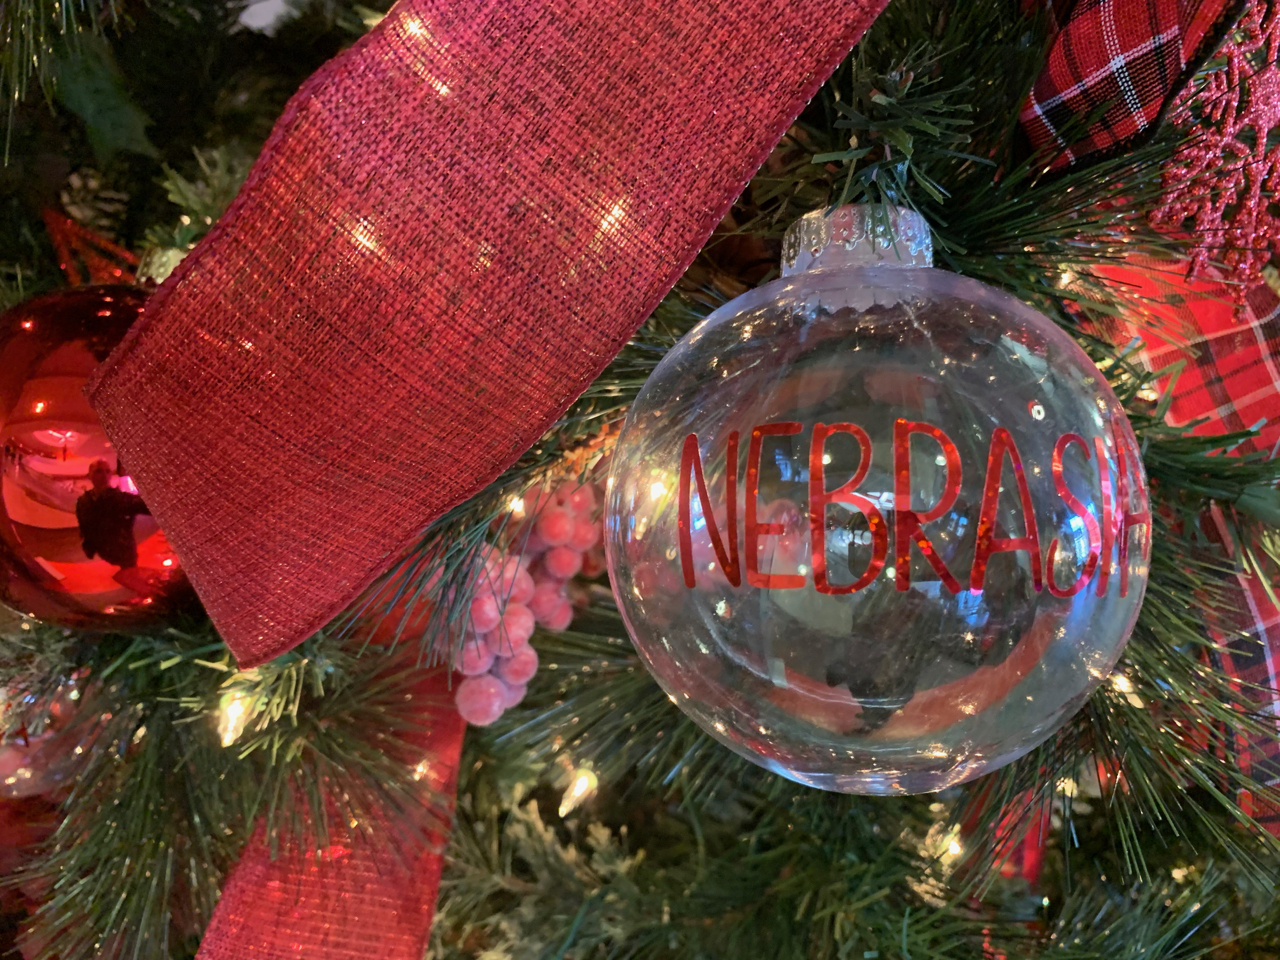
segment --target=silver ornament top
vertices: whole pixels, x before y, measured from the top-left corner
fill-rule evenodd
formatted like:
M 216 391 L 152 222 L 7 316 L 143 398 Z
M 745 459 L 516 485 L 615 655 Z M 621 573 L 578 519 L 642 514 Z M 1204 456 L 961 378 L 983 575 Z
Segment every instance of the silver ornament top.
M 814 211 L 799 218 L 788 229 L 783 242 L 781 274 L 785 277 L 816 269 L 876 266 L 932 267 L 932 243 L 930 227 L 923 216 L 907 208 L 857 204 L 839 206 L 828 215 L 825 210 Z

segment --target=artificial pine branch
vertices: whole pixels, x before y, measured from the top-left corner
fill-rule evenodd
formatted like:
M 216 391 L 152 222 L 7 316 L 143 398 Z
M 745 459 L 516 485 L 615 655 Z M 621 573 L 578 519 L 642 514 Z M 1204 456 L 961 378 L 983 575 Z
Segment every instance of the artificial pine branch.
M 931 798 L 871 798 L 830 794 L 781 783 L 769 798 L 741 796 L 735 802 L 658 802 L 635 781 L 612 782 L 602 768 L 600 797 L 563 817 L 553 814 L 556 792 L 546 788 L 552 766 L 511 761 L 502 743 L 508 734 L 472 739 L 459 796 L 459 812 L 433 937 L 432 960 L 460 960 L 464 957 L 601 957 L 688 958 L 744 955 L 801 960 L 854 957 L 987 960 L 991 957 L 1164 958 L 1183 960 L 1219 953 L 1226 941 L 1241 952 L 1271 939 L 1263 923 L 1251 923 L 1229 874 L 1210 865 L 1191 883 L 1183 870 L 1139 885 L 1107 883 L 1085 886 L 1050 909 L 1003 880 L 999 896 L 972 899 L 973 883 L 960 881 L 943 806 Z M 522 775 L 514 784 L 501 782 L 515 767 Z M 536 706 L 523 710 L 529 723 L 540 714 Z
M 1124 313 L 1131 301 L 1095 271 L 1136 251 L 1167 258 L 1179 252 L 1143 221 L 1176 135 L 1079 173 L 1047 177 L 1018 142 L 1017 110 L 1043 59 L 1045 31 L 1010 1 L 895 0 L 757 178 L 735 212 L 737 238 L 722 233 L 632 343 L 541 441 L 486 491 L 439 520 L 369 602 L 370 611 L 410 599 L 432 603 L 430 627 L 417 636 L 427 660 L 454 653 L 472 572 L 513 497 L 553 476 L 623 414 L 648 374 L 683 331 L 749 281 L 724 252 L 741 234 L 773 240 L 794 216 L 845 199 L 914 205 L 934 224 L 941 265 L 1010 290 L 1072 330 L 1106 371 L 1141 437 L 1159 526 L 1148 600 L 1122 669 L 1142 707 L 1107 687 L 1055 740 L 972 788 L 969 812 L 991 824 L 967 873 L 949 874 L 936 847 L 960 798 L 873 799 L 830 796 L 795 786 L 740 759 L 698 731 L 648 677 L 605 600 L 564 636 L 537 638 L 545 669 L 526 709 L 483 744 L 490 762 L 468 778 L 437 930 L 441 957 L 504 949 L 513 955 L 693 957 L 719 954 L 729 942 L 745 953 L 786 957 L 989 957 L 994 950 L 1082 957 L 1203 955 L 1218 928 L 1248 931 L 1239 893 L 1205 872 L 1181 895 L 1168 886 L 1169 856 L 1232 860 L 1239 889 L 1266 881 L 1276 861 L 1274 843 L 1241 817 L 1236 790 L 1251 783 L 1238 764 L 1239 739 L 1275 731 L 1251 692 L 1232 686 L 1200 624 L 1226 603 L 1217 585 L 1240 564 L 1256 572 L 1278 552 L 1272 464 L 1220 454 L 1240 438 L 1200 439 L 1170 428 L 1138 397 L 1151 382 L 1097 335 L 1097 321 Z M 368 730 L 410 731 L 415 719 L 394 709 L 403 676 L 329 638 L 252 673 L 234 674 L 206 626 L 156 638 L 96 638 L 97 649 L 52 632 L 13 647 L 19 687 L 89 665 L 102 680 L 94 707 L 113 716 L 99 734 L 107 744 L 67 802 L 68 820 L 37 875 L 60 878 L 41 921 L 65 959 L 90 955 L 89 937 L 125 930 L 108 948 L 182 952 L 184 936 L 206 917 L 221 876 L 259 813 L 267 812 L 276 838 L 319 840 L 304 824 L 349 785 L 347 814 L 412 801 L 404 754 L 368 739 Z M 1049 806 L 1063 819 L 1057 850 L 1078 891 L 1043 914 L 1009 909 L 989 871 L 1002 833 L 1014 837 L 1027 823 L 1003 814 Z M 566 762 L 591 762 L 626 806 L 554 820 L 546 780 Z M 1089 812 L 1062 789 L 1087 759 L 1112 757 L 1121 776 Z M 247 730 L 231 749 L 218 745 L 213 718 L 230 696 L 250 703 Z M 1238 551 L 1232 558 L 1199 531 L 1200 516 L 1211 502 L 1224 510 Z M 540 807 L 497 782 L 499 773 L 535 784 Z M 1112 857 L 1100 883 L 1085 854 Z M 1048 922 L 1043 937 L 1024 926 L 1029 919 Z M 140 845 L 113 846 L 118 828 Z M 1208 750 L 1188 733 L 1208 732 Z
M 0 6 L 0 99 L 11 107 L 25 97 L 29 83 L 33 77 L 47 90 L 57 54 L 75 50 L 74 42 L 79 28 L 97 29 L 104 14 L 112 18 L 116 13 L 114 3 L 100 3 L 93 0 L 19 0 Z
M 239 143 L 233 143 L 210 149 L 193 151 L 200 175 L 192 180 L 165 164 L 161 184 L 165 189 L 168 200 L 182 211 L 174 224 L 150 228 L 145 236 L 147 244 L 154 247 L 185 252 L 193 248 L 232 202 L 248 174 L 253 158 Z
M 419 757 L 411 739 L 422 730 L 422 706 L 410 694 L 420 674 L 380 647 L 363 652 L 319 636 L 289 655 L 253 671 L 235 672 L 220 640 L 205 621 L 192 627 L 132 636 L 106 634 L 68 648 L 59 631 L 37 626 L 7 643 L 21 655 L 4 678 L 9 685 L 34 676 L 44 684 L 86 667 L 91 677 L 72 724 L 57 736 L 79 748 L 75 781 L 62 804 L 64 818 L 44 852 L 18 881 L 45 885 L 52 892 L 33 919 L 33 938 L 39 957 L 66 959 L 173 956 L 205 928 L 226 871 L 259 824 L 274 849 L 324 849 L 333 824 L 391 822 L 406 840 L 440 826 L 439 808 L 413 774 Z M 245 731 L 220 738 L 219 719 L 230 702 L 239 702 Z M 9 689 L 19 701 L 28 692 L 19 685 Z M 56 660 L 61 671 L 39 675 Z

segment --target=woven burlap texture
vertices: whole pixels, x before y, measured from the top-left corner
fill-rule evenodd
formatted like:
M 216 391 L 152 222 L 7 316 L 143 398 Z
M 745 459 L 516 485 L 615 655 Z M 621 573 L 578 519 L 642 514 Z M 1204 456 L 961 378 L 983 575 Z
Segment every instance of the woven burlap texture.
M 534 442 L 607 363 L 675 281 L 787 126 L 886 0 L 402 0 L 372 33 L 319 71 L 290 102 L 236 202 L 207 238 L 154 296 L 140 321 L 91 385 L 91 399 L 215 623 L 243 667 L 260 663 L 290 648 L 332 618 L 416 539 L 427 523 L 480 489 Z

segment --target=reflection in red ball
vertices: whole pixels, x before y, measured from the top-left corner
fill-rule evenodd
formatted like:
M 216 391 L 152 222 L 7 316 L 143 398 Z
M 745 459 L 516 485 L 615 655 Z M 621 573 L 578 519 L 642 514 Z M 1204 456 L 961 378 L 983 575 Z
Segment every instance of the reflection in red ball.
M 69 627 L 93 629 L 128 628 L 161 621 L 192 596 L 178 559 L 147 509 L 83 393 L 88 377 L 121 340 L 142 309 L 146 294 L 128 286 L 95 286 L 59 292 L 29 300 L 0 316 L 0 600 L 19 612 Z

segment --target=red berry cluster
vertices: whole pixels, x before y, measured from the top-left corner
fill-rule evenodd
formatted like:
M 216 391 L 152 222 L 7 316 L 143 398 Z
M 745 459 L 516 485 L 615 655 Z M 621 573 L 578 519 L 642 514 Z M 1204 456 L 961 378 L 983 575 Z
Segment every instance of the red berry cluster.
M 496 721 L 506 709 L 520 702 L 538 665 L 537 652 L 528 644 L 537 624 L 550 631 L 564 631 L 573 619 L 573 605 L 568 596 L 568 582 L 577 575 L 596 577 L 605 568 L 601 523 L 596 518 L 599 499 L 595 485 L 565 482 L 552 493 L 529 494 L 535 505 L 508 538 L 509 553 L 493 547 L 478 574 L 469 613 L 470 619 L 461 655 L 455 667 L 467 677 L 458 685 L 454 699 L 460 714 L 469 723 L 484 727 Z

